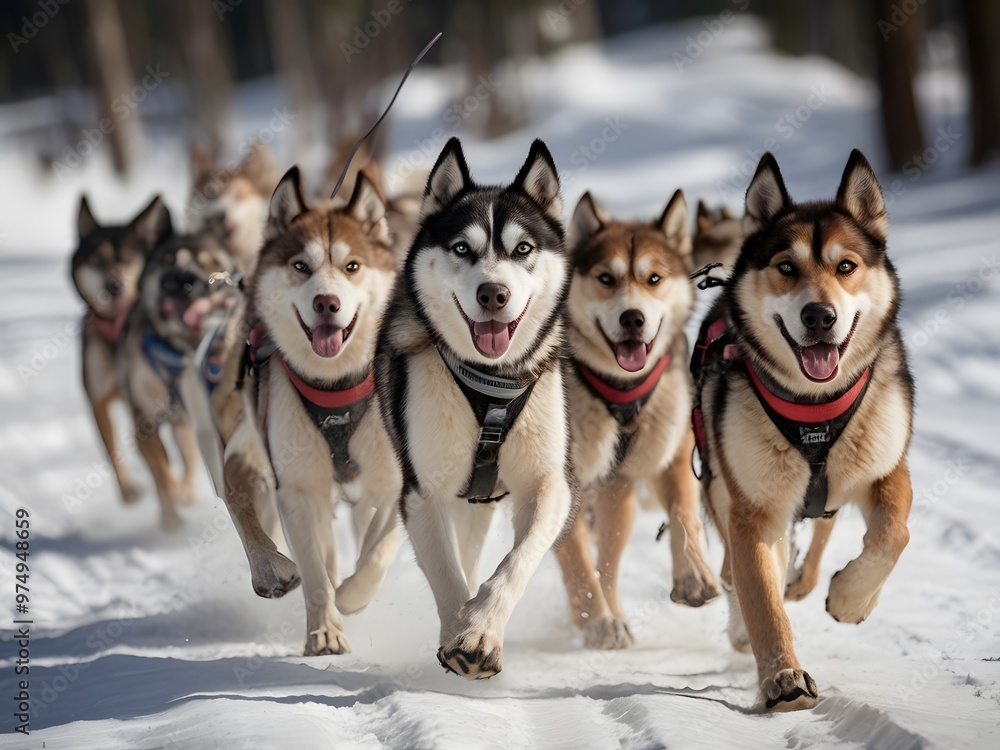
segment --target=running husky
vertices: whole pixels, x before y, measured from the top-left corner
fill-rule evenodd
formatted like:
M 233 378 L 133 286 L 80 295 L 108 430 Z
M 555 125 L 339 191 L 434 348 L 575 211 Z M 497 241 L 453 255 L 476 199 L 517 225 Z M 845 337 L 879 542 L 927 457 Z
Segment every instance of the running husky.
M 703 201 L 699 200 L 696 213 L 695 235 L 693 241 L 693 264 L 696 269 L 711 263 L 722 263 L 724 275 L 731 272 L 748 230 L 752 230 L 752 224 L 749 220 L 735 217 L 724 207 L 717 210 L 709 210 Z
M 121 381 L 133 414 L 135 440 L 153 475 L 161 512 L 161 525 L 168 530 L 177 529 L 182 523 L 176 506 L 194 504 L 194 478 L 202 461 L 182 395 L 182 379 L 189 365 L 191 351 L 220 321 L 234 292 L 219 291 L 235 269 L 235 260 L 213 235 L 204 232 L 192 235 L 170 235 L 163 239 L 147 262 L 139 281 L 139 301 L 127 320 L 119 352 L 118 365 Z M 170 424 L 184 464 L 184 477 L 179 482 L 172 470 L 160 434 L 161 427 Z M 222 363 L 206 361 L 205 379 L 210 383 L 217 379 Z
M 568 305 L 569 332 L 573 361 L 567 376 L 573 443 L 573 464 L 583 493 L 582 508 L 593 508 L 598 551 L 596 570 L 589 549 L 590 535 L 585 515 L 579 515 L 558 553 L 576 625 L 582 627 L 586 646 L 594 648 L 625 648 L 634 642 L 617 595 L 618 566 L 632 527 L 636 485 L 643 482 L 669 513 L 673 580 L 672 601 L 698 607 L 718 596 L 717 584 L 702 555 L 698 481 L 689 466 L 694 443 L 690 428 L 692 386 L 688 367 L 688 349 L 684 331 L 694 302 L 690 278 L 692 245 L 685 199 L 677 190 L 657 221 L 620 223 L 608 217 L 587 192 L 579 201 L 570 224 L 568 247 L 574 271 Z
M 102 226 L 95 220 L 85 196 L 81 200 L 78 216 L 79 244 L 71 259 L 71 275 L 78 292 L 87 306 L 82 332 L 83 384 L 101 436 L 115 472 L 124 503 L 130 504 L 139 500 L 140 492 L 128 472 L 116 437 L 111 414 L 111 404 L 123 394 L 117 367 L 122 328 L 138 297 L 138 281 L 148 256 L 156 245 L 170 230 L 169 213 L 158 195 L 131 222 L 123 226 Z
M 510 187 L 483 187 L 473 182 L 458 138 L 449 140 L 431 172 L 424 192 L 421 227 L 398 280 L 379 341 L 376 377 L 384 416 L 403 469 L 402 513 L 420 566 L 429 580 L 440 618 L 439 662 L 447 669 L 470 679 L 488 678 L 501 670 L 503 634 L 513 609 L 543 557 L 559 538 L 574 507 L 561 357 L 564 351 L 563 305 L 570 287 L 558 177 L 550 153 L 541 140 L 533 143 L 526 161 Z M 515 531 L 515 546 L 483 586 L 477 584 L 478 559 L 496 504 L 509 495 Z
M 191 154 L 192 178 L 192 196 L 189 208 L 192 226 L 197 230 L 206 230 L 212 233 L 236 260 L 240 271 L 248 277 L 252 275 L 263 239 L 262 235 L 268 216 L 269 199 L 281 175 L 270 148 L 256 140 L 250 147 L 243 162 L 226 167 L 218 164 L 209 154 L 197 146 L 193 146 Z
M 794 652 L 792 630 L 782 602 L 788 565 L 790 527 L 798 518 L 830 516 L 848 502 L 858 503 L 868 525 L 861 554 L 833 577 L 825 608 L 838 622 L 859 623 L 868 616 L 909 537 L 906 522 L 913 495 L 906 460 L 912 421 L 913 385 L 896 319 L 900 294 L 897 276 L 886 254 L 887 215 L 879 182 L 864 156 L 856 149 L 850 156 L 835 200 L 797 205 L 790 201 L 773 155 L 764 155 L 746 194 L 746 212 L 760 227 L 746 241 L 723 293 L 703 325 L 692 363 L 701 400 L 693 416 L 702 454 L 709 509 L 724 538 L 726 555 L 721 576 L 731 604 L 729 635 L 735 648 L 754 651 L 763 706 L 777 711 L 812 707 L 819 697 L 815 682 L 801 667 Z
M 293 167 L 278 184 L 270 204 L 270 213 L 245 322 L 251 332 L 247 347 L 254 374 L 244 387 L 250 402 L 242 415 L 220 415 L 226 444 L 225 469 L 226 500 L 246 547 L 256 591 L 263 596 L 281 596 L 302 581 L 306 602 L 307 628 L 305 655 L 349 653 L 340 614 L 360 611 L 375 595 L 401 542 L 396 503 L 403 481 L 375 402 L 373 367 L 376 335 L 395 277 L 395 261 L 384 202 L 377 187 L 361 172 L 347 205 L 326 200 L 307 207 L 302 195 L 298 167 Z M 333 531 L 334 499 L 349 502 L 360 554 L 354 574 L 339 586 Z M 260 508 L 266 504 L 271 482 L 276 481 L 277 508 L 299 569 L 275 548 L 270 530 L 261 525 Z

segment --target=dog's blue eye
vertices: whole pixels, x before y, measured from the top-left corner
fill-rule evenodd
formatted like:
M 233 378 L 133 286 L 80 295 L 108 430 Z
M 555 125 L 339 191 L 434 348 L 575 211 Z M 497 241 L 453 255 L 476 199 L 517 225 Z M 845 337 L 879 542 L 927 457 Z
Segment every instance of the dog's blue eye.
M 463 242 L 456 242 L 450 249 L 458 255 L 465 255 L 469 253 L 471 249 L 467 243 Z
M 661 278 L 658 274 L 652 274 L 649 278 L 648 282 L 650 286 L 654 286 L 660 282 Z
M 610 274 L 602 273 L 597 278 L 600 283 L 605 286 L 612 286 L 614 282 L 613 278 Z
M 847 260 L 843 260 L 838 266 L 838 272 L 844 275 L 849 275 L 857 268 L 857 264 Z
M 355 261 L 350 261 L 345 267 L 346 273 L 352 274 L 358 271 L 360 267 L 359 263 Z
M 297 261 L 292 264 L 293 268 L 298 271 L 304 273 L 310 273 L 310 269 L 303 261 Z
M 530 243 L 526 242 L 522 242 L 517 245 L 515 249 L 518 254 L 525 255 L 529 254 L 534 248 Z
M 789 261 L 785 261 L 777 264 L 777 268 L 781 274 L 787 276 L 791 276 L 794 272 L 794 267 Z

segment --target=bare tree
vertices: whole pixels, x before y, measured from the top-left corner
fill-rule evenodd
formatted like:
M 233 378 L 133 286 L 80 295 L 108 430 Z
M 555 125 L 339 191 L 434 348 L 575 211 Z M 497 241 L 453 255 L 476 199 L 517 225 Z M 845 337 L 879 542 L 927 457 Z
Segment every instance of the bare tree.
M 1000 29 L 1000 5 L 993 1 L 983 0 L 963 0 L 964 19 L 968 52 L 969 75 L 971 86 L 971 121 L 973 138 L 970 155 L 971 164 L 983 164 L 994 151 L 1000 150 L 1000 53 L 996 41 L 997 33 Z
M 877 78 L 881 94 L 881 115 L 884 137 L 894 169 L 899 170 L 914 156 L 922 152 L 924 145 L 918 109 L 913 87 L 922 30 L 920 9 L 907 16 L 893 20 L 899 6 L 897 0 L 876 0 L 873 4 L 875 19 L 873 26 L 877 64 Z
M 214 152 L 220 151 L 227 138 L 232 117 L 232 66 L 230 58 L 229 41 L 223 26 L 224 20 L 217 16 L 212 4 L 203 0 L 183 0 L 178 31 L 188 70 L 188 78 L 196 93 L 200 130 L 208 137 L 210 149 Z
M 115 99 L 128 94 L 134 84 L 120 11 L 117 0 L 86 0 L 86 8 L 89 24 L 89 34 L 96 71 L 97 89 L 102 117 L 111 121 L 114 126 L 107 134 L 111 147 L 114 168 L 120 175 L 129 170 L 134 154 L 139 150 L 142 136 L 140 119 L 136 116 L 119 117 L 114 110 Z

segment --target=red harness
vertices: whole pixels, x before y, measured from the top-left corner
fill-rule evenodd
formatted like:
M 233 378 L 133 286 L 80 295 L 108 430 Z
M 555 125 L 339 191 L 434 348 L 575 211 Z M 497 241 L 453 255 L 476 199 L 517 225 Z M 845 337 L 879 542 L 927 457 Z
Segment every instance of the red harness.
M 825 510 L 828 492 L 825 465 L 829 451 L 844 430 L 863 399 L 871 378 L 872 366 L 868 367 L 846 391 L 829 401 L 816 403 L 790 401 L 774 393 L 756 371 L 751 360 L 743 355 L 732 341 L 725 320 L 719 318 L 703 328 L 693 354 L 691 368 L 696 383 L 696 398 L 692 421 L 698 452 L 702 460 L 702 476 L 711 481 L 711 475 L 708 469 L 708 446 L 701 403 L 705 367 L 712 366 L 724 371 L 735 364 L 744 366 L 755 394 L 765 412 L 780 432 L 810 465 L 810 475 L 800 515 L 809 518 L 828 517 L 834 514 Z
M 581 362 L 576 362 L 578 370 L 583 378 L 605 402 L 619 406 L 632 404 L 649 395 L 655 387 L 671 359 L 670 354 L 666 354 L 656 365 L 641 383 L 631 388 L 624 389 L 618 388 L 605 380 Z
M 122 310 L 112 319 L 107 319 L 100 316 L 91 309 L 87 317 L 87 325 L 97 334 L 111 344 L 117 344 L 129 312 L 131 311 L 132 305 Z

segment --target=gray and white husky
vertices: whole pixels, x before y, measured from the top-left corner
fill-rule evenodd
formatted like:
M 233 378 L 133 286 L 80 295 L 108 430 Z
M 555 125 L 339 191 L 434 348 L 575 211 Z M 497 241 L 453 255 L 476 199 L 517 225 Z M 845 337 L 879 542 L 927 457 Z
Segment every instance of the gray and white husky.
M 501 671 L 503 635 L 509 617 L 546 552 L 558 541 L 575 507 L 568 456 L 569 440 L 561 359 L 564 352 L 564 308 L 569 278 L 558 176 L 548 149 L 540 140 L 533 143 L 525 163 L 510 186 L 481 186 L 472 181 L 459 140 L 450 140 L 432 171 L 424 192 L 421 223 L 384 320 L 376 356 L 376 374 L 382 411 L 405 476 L 400 508 L 417 557 L 435 597 L 441 624 L 438 658 L 444 667 L 469 679 L 487 678 Z M 485 536 L 499 500 L 512 504 L 515 544 L 491 576 L 477 589 L 477 567 Z

